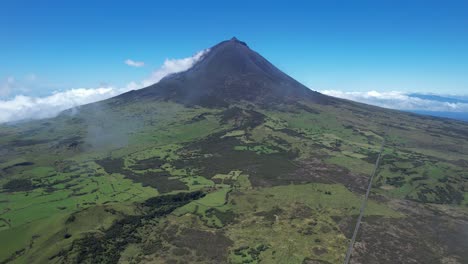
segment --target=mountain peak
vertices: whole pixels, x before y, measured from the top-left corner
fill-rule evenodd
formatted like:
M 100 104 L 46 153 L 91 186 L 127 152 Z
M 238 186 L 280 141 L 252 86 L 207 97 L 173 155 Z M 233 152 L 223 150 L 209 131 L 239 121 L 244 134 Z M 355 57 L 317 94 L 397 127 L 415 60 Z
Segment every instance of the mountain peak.
M 247 43 L 242 41 L 241 41 L 234 36 L 235 37 L 233 37 L 227 42 L 230 42 L 240 44 L 248 47 Z
M 280 70 L 259 54 L 248 47 L 246 43 L 234 37 L 214 46 L 189 70 L 168 76 L 158 83 L 136 92 L 141 96 L 175 101 L 187 104 L 218 106 L 240 101 L 247 101 L 266 104 L 271 104 L 292 101 L 312 99 L 314 101 L 324 101 L 325 96 L 310 90 Z

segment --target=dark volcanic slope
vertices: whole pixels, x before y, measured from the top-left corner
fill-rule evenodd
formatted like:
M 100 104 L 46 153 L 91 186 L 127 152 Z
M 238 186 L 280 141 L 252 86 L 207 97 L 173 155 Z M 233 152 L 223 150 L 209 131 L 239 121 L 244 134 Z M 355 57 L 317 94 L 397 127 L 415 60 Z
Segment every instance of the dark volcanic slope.
M 253 101 L 260 103 L 284 102 L 299 99 L 303 100 L 308 99 L 320 103 L 326 103 L 333 99 L 316 92 L 312 91 L 275 67 L 259 54 L 249 48 L 247 44 L 232 37 L 232 40 L 224 41 L 211 48 L 207 54 L 189 70 L 166 77 L 158 83 L 141 90 L 128 93 L 122 96 L 148 97 L 174 101 L 186 104 L 193 104 L 205 106 L 216 106 L 225 105 L 229 102 L 241 100 Z

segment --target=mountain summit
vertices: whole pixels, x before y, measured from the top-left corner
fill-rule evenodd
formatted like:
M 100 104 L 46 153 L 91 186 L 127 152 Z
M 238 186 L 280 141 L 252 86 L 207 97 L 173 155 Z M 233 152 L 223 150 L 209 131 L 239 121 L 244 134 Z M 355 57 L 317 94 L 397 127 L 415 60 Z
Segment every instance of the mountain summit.
M 274 102 L 279 102 L 302 99 L 311 99 L 317 102 L 326 102 L 328 97 L 312 91 L 280 70 L 259 54 L 251 49 L 246 43 L 234 37 L 214 46 L 191 68 L 187 71 L 167 76 L 159 82 L 144 89 L 132 93 L 133 96 L 155 97 L 160 99 L 171 100 L 191 105 L 212 106 L 225 105 L 233 101 L 244 100 L 267 104 Z

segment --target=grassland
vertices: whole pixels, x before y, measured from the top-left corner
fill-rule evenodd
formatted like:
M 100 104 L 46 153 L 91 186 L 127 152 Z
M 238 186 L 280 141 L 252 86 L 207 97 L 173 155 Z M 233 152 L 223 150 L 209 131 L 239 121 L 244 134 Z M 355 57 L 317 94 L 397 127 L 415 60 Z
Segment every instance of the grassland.
M 55 263 L 100 260 L 105 263 L 181 262 L 188 261 L 202 263 L 338 263 L 342 261 L 368 176 L 371 172 L 382 139 L 386 136 L 388 140 L 364 219 L 369 219 L 369 229 L 378 226 L 371 219 L 388 222 L 388 229 L 400 230 L 402 223 L 431 218 L 436 212 L 448 223 L 446 233 L 455 235 L 461 218 L 466 217 L 468 202 L 468 154 L 466 124 L 440 119 L 427 119 L 391 111 L 370 111 L 352 103 L 339 106 L 314 104 L 303 102 L 296 106 L 286 105 L 264 108 L 241 104 L 226 108 L 189 107 L 169 102 L 141 102 L 137 104 L 124 104 L 110 100 L 103 104 L 85 107 L 77 114 L 65 113 L 57 118 L 0 127 L 1 156 L 0 161 L 0 261 L 15 263 Z M 436 240 L 417 232 L 409 232 L 413 239 L 423 240 L 431 248 L 412 253 L 417 257 L 424 254 L 439 259 L 449 256 L 460 263 L 465 260 L 462 251 L 450 251 L 466 245 L 462 242 L 447 249 Z M 411 254 L 394 244 L 388 244 L 405 255 Z M 380 242 L 377 232 L 370 238 Z M 384 135 L 385 126 L 390 126 L 388 135 Z M 421 222 L 420 226 L 430 226 L 430 222 Z M 404 238 L 403 234 L 388 240 Z

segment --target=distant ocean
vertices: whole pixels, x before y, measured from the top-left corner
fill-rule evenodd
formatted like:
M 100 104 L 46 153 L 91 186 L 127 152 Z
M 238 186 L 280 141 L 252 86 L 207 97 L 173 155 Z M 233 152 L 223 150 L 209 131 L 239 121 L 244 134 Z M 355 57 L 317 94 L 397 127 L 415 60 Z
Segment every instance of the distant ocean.
M 468 113 L 466 112 L 445 112 L 427 111 L 419 110 L 416 110 L 412 111 L 407 111 L 410 112 L 418 114 L 434 116 L 439 117 L 449 118 L 463 121 L 468 122 Z
M 411 93 L 413 94 L 408 94 L 408 96 L 422 99 L 432 101 L 448 103 L 459 104 L 468 104 L 468 96 L 457 96 L 451 95 L 453 96 L 439 95 L 429 94 Z M 426 115 L 449 118 L 468 122 L 468 112 L 450 112 L 436 111 L 416 110 L 412 110 L 408 112 Z

